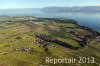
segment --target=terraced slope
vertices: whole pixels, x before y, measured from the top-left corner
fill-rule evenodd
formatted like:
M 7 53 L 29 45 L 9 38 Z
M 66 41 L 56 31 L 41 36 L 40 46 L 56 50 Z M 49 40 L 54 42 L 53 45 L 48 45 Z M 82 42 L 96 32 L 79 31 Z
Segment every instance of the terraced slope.
M 72 20 L 57 19 L 51 18 L 45 18 L 27 17 L 0 17 L 0 66 L 39 66 L 43 65 L 52 66 L 98 66 L 100 62 L 100 40 L 99 36 L 100 36 L 99 32 L 95 31 L 90 28 L 83 26 L 78 25 L 76 21 Z M 84 57 L 93 57 L 95 58 L 95 62 L 93 63 L 73 63 L 75 64 L 67 63 L 58 63 L 60 64 L 47 63 L 45 62 L 46 57 L 55 58 L 70 58 L 75 57 L 73 58 L 79 59 L 79 56 Z

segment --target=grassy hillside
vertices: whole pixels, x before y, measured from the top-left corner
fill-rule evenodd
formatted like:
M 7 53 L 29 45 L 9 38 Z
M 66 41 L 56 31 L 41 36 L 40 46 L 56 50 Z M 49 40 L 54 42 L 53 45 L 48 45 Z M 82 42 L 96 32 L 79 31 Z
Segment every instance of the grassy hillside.
M 27 17 L 29 16 L 23 17 L 9 17 L 3 16 L 5 17 L 0 17 L 0 66 L 39 66 L 43 65 L 52 66 L 98 66 L 100 62 L 100 37 L 99 39 L 100 34 L 97 32 L 90 29 L 89 28 L 78 25 L 76 21 L 72 20 L 57 19 L 51 18 L 45 18 Z M 47 64 L 45 61 L 46 57 L 55 58 L 65 58 L 65 57 L 69 58 L 73 57 L 77 59 L 79 59 L 78 56 L 87 57 L 94 57 L 95 59 L 95 63 L 79 63 L 69 64 L 65 63 L 55 64 Z

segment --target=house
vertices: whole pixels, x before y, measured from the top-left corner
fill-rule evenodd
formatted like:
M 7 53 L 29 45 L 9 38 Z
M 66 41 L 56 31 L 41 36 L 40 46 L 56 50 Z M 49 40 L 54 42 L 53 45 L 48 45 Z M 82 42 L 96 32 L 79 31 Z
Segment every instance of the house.
M 100 36 L 99 36 L 97 37 L 96 38 L 97 42 L 100 42 Z

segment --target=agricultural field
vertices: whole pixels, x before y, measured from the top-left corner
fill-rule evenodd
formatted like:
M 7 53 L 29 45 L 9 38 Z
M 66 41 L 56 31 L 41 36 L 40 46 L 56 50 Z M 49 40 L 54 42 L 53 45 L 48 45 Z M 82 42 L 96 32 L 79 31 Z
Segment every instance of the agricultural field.
M 86 27 L 81 26 L 76 23 L 76 21 L 72 20 L 67 20 L 48 18 L 40 18 L 24 16 L 20 17 L 15 17 L 3 16 L 5 17 L 0 17 L 0 66 L 99 66 L 100 64 L 100 36 L 99 32 L 93 30 Z M 53 58 L 71 58 L 73 57 L 79 60 L 79 57 L 94 57 L 94 63 L 78 63 L 78 61 L 75 63 L 59 63 L 55 64 L 51 63 L 46 63 L 46 57 Z

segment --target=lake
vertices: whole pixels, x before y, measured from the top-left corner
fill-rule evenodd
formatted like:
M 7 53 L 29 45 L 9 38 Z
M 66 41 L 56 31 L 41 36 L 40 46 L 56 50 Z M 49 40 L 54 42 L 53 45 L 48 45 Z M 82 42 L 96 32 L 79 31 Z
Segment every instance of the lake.
M 22 12 L 24 13 L 7 13 L 3 14 L 5 13 L 1 14 L 0 13 L 1 17 L 2 15 L 11 16 L 31 16 L 42 17 L 46 18 L 44 17 L 48 18 L 46 17 L 51 18 L 59 18 L 72 19 L 77 21 L 80 25 L 85 26 L 91 27 L 92 29 L 100 31 L 100 12 L 96 12 L 98 13 L 94 12 L 93 13 L 91 12 L 72 12 L 58 13 L 43 13 L 39 12 L 35 13 L 37 12 L 32 12 L 26 13 Z

